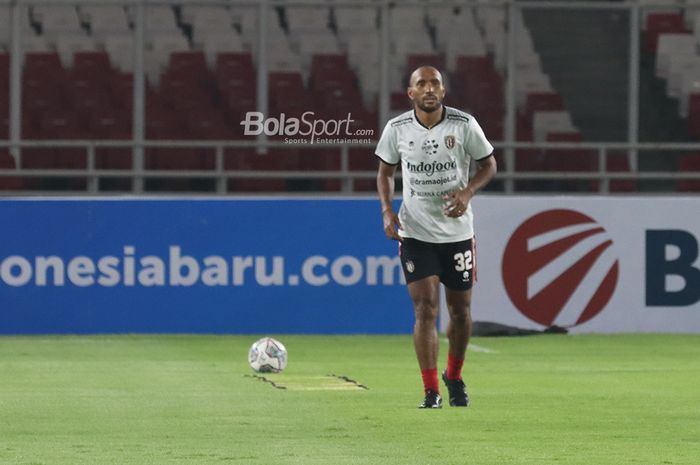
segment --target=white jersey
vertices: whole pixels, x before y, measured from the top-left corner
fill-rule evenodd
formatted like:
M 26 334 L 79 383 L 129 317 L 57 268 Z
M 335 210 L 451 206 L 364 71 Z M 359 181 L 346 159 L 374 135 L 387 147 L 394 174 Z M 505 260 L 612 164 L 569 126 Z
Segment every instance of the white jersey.
M 473 116 L 450 107 L 444 107 L 441 121 L 429 129 L 418 120 L 414 110 L 402 114 L 392 119 L 387 123 L 376 149 L 375 154 L 388 164 L 395 165 L 401 163 L 403 182 L 403 201 L 398 215 L 403 228 L 399 230 L 400 236 L 435 243 L 459 242 L 474 236 L 471 203 L 463 216 L 455 218 L 447 217 L 443 210 L 446 203 L 442 198 L 445 194 L 466 188 L 468 183 L 470 159 L 481 160 L 489 157 L 493 151 L 493 147 L 486 138 L 484 132 Z

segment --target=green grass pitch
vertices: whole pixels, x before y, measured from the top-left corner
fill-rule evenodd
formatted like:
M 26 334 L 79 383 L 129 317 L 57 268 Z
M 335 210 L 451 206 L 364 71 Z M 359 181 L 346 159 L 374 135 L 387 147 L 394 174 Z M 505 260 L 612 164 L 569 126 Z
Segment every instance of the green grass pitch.
M 410 336 L 277 336 L 289 349 L 289 366 L 284 373 L 265 376 L 284 390 L 253 376 L 245 356 L 255 336 L 131 336 L 47 337 L 0 337 L 0 465 L 98 465 L 119 464 L 373 465 L 638 464 L 698 464 L 700 459 L 700 337 L 663 335 L 567 336 L 540 336 L 516 338 L 473 338 L 477 349 L 469 352 L 464 373 L 473 403 L 468 409 L 417 410 L 422 391 Z M 441 369 L 446 357 L 446 343 L 441 342 Z M 345 376 L 369 388 L 364 389 L 337 376 Z

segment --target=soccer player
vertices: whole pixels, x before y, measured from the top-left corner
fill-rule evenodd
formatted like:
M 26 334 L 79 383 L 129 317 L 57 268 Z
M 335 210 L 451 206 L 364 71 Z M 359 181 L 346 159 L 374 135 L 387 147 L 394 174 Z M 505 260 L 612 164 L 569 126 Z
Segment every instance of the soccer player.
M 415 108 L 390 120 L 386 125 L 375 152 L 380 159 L 377 177 L 377 186 L 382 212 L 384 230 L 387 237 L 399 241 L 399 254 L 415 314 L 414 345 L 423 381 L 425 397 L 419 408 L 442 408 L 437 369 L 438 339 L 436 324 L 438 314 L 440 282 L 445 286 L 446 302 L 450 318 L 447 328 L 449 347 L 447 369 L 442 372 L 442 379 L 448 388 L 450 406 L 469 406 L 469 398 L 461 374 L 471 330 L 471 295 L 476 273 L 475 243 L 470 202 L 476 192 L 487 184 L 497 172 L 492 146 L 473 116 L 442 104 L 446 92 L 441 73 L 433 67 L 423 66 L 411 73 L 407 94 Z M 392 208 L 395 171 L 400 163 L 403 177 L 403 200 L 398 215 Z M 469 166 L 472 159 L 476 161 L 476 173 L 469 180 Z

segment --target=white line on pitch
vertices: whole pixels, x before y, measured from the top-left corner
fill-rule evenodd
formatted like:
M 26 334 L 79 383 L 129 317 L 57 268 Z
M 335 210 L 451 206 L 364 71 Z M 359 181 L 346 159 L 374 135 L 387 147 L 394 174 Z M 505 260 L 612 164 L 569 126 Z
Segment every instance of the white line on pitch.
M 475 352 L 482 353 L 498 353 L 497 351 L 481 346 L 471 343 L 468 346 L 468 350 Z M 442 338 L 443 343 L 444 342 L 448 342 L 448 338 Z

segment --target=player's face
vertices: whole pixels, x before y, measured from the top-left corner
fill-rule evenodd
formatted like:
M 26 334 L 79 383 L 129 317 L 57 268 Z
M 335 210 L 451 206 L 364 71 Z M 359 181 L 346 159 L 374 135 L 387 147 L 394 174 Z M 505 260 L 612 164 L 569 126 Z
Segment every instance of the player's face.
M 434 70 L 421 70 L 412 75 L 411 84 L 408 90 L 408 96 L 417 107 L 426 112 L 430 113 L 440 109 L 445 95 L 445 90 L 440 73 Z

